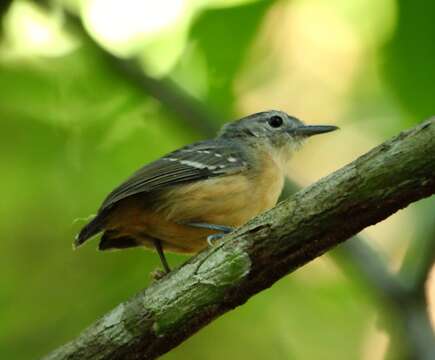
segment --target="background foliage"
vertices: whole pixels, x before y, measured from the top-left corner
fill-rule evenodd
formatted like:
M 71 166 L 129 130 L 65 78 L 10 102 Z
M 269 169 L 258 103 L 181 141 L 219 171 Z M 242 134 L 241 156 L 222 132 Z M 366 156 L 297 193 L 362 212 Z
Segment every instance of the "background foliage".
M 6 359 L 34 359 L 73 337 L 88 324 L 149 283 L 148 273 L 158 266 L 158 256 L 138 249 L 120 252 L 98 253 L 94 242 L 74 253 L 71 249 L 72 237 L 109 191 L 138 167 L 186 143 L 202 138 L 228 120 L 270 108 L 280 108 L 310 123 L 338 124 L 342 131 L 312 141 L 296 156 L 288 171 L 293 180 L 306 185 L 348 162 L 390 136 L 434 114 L 435 46 L 435 3 L 419 0 L 347 1 L 343 0 L 247 1 L 160 1 L 160 9 L 145 9 L 153 3 L 128 1 L 122 2 L 97 0 L 37 2 L 17 0 L 1 3 L 2 33 L 0 51 L 0 161 L 1 167 L 0 240 L 0 354 Z M 355 271 L 326 255 L 214 323 L 163 358 L 168 359 L 274 358 L 279 359 L 382 359 L 388 346 L 388 333 L 378 314 L 389 313 L 387 308 Z M 407 261 L 418 262 L 424 249 L 415 248 L 434 233 L 435 200 L 427 199 L 364 231 L 393 272 L 397 271 L 410 244 L 415 246 Z M 435 283 L 430 276 L 425 289 L 434 313 Z M 124 66 L 126 59 L 134 59 L 146 78 Z M 169 255 L 172 265 L 185 261 L 185 256 Z M 395 313 L 387 320 L 395 324 Z M 142 28 L 156 22 L 155 28 Z

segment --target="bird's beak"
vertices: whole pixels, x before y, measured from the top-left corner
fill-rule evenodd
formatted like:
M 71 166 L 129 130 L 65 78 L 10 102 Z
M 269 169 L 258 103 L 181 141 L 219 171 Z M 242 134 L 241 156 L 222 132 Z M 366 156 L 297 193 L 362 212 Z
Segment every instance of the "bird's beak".
M 293 134 L 300 135 L 308 137 L 314 135 L 330 132 L 339 129 L 337 126 L 323 125 L 303 125 L 298 127 L 291 130 L 292 135 Z

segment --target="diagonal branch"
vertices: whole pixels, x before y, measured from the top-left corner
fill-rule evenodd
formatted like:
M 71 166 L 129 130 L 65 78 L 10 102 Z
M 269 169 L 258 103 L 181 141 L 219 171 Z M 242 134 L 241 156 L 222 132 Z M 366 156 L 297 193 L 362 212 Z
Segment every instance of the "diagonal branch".
M 363 277 L 375 293 L 384 303 L 389 312 L 380 314 L 382 327 L 386 327 L 390 336 L 390 342 L 387 352 L 386 359 L 396 359 L 399 353 L 403 358 L 427 360 L 433 359 L 435 352 L 435 340 L 428 311 L 426 298 L 424 293 L 414 291 L 414 286 L 419 288 L 420 284 L 414 283 L 407 286 L 400 275 L 391 273 L 378 254 L 368 245 L 364 239 L 355 237 L 342 245 L 334 252 L 336 261 L 342 265 L 350 260 L 350 267 L 357 267 L 358 275 Z M 389 317 L 392 313 L 396 318 L 397 322 L 392 323 Z M 429 268 L 426 262 L 424 267 Z
M 382 144 L 343 168 L 320 180 L 234 232 L 220 245 L 202 252 L 164 278 L 117 307 L 83 332 L 79 337 L 48 355 L 45 359 L 153 359 L 176 346 L 215 318 L 247 301 L 253 295 L 271 286 L 274 282 L 370 225 L 379 222 L 410 203 L 431 195 L 435 192 L 435 117 L 406 132 Z
M 400 275 L 411 294 L 417 297 L 425 297 L 425 284 L 429 273 L 435 261 L 435 225 L 432 218 L 430 226 L 422 226 L 423 229 L 419 229 L 419 235 L 417 235 L 415 240 L 411 243 L 400 270 Z

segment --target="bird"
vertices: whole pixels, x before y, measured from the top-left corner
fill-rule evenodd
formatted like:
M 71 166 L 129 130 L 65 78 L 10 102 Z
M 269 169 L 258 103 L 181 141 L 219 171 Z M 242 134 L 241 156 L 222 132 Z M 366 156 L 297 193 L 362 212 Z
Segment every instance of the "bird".
M 142 247 L 153 249 L 158 253 L 165 273 L 169 273 L 171 269 L 165 255 L 165 251 L 188 254 L 197 253 L 259 214 L 275 206 L 283 187 L 288 163 L 294 152 L 311 136 L 330 132 L 339 128 L 331 125 L 306 125 L 299 119 L 276 109 L 252 114 L 224 125 L 215 138 L 201 141 L 182 147 L 142 167 L 112 191 L 102 203 L 95 217 L 81 229 L 74 241 L 73 246 L 77 247 L 101 232 L 98 250 L 106 250 Z

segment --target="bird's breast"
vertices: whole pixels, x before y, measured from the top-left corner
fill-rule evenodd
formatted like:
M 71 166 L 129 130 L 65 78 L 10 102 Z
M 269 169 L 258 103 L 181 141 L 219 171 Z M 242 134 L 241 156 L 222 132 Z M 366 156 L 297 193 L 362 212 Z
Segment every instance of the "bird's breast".
M 141 197 L 133 197 L 122 202 L 114 212 L 111 217 L 107 227 L 113 231 L 117 231 L 119 234 L 136 238 L 146 246 L 153 246 L 147 237 L 161 239 L 164 249 L 179 252 L 196 252 L 207 246 L 206 237 L 215 231 L 193 228 L 185 223 L 204 223 L 234 227 L 241 226 L 260 213 L 271 208 L 275 205 L 283 187 L 284 177 L 284 172 L 274 159 L 266 154 L 261 159 L 260 165 L 241 173 L 225 176 L 220 176 L 182 185 L 167 189 L 153 201 L 147 204 Z
M 281 167 L 269 156 L 265 155 L 260 166 L 238 174 L 212 178 L 190 184 L 179 186 L 167 192 L 157 211 L 162 212 L 167 219 L 180 222 L 192 221 L 237 227 L 243 224 L 260 213 L 271 208 L 275 205 L 282 190 L 284 179 L 284 174 Z

